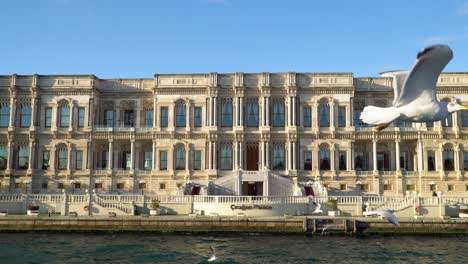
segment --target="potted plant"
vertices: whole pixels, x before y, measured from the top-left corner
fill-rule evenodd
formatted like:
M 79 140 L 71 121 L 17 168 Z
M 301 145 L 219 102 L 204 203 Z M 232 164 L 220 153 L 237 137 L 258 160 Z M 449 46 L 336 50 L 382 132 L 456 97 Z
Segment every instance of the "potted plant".
M 337 204 L 337 200 L 335 199 L 329 199 L 326 204 L 326 205 L 328 209 L 328 215 L 331 216 L 337 216 L 337 208 L 338 210 Z
M 29 205 L 27 208 L 27 215 L 37 215 L 35 216 L 39 215 L 39 206 L 35 205 Z
M 151 200 L 150 209 L 151 207 L 150 211 L 150 215 L 155 216 L 155 215 L 159 215 L 159 213 L 160 201 L 156 199 L 153 199 Z

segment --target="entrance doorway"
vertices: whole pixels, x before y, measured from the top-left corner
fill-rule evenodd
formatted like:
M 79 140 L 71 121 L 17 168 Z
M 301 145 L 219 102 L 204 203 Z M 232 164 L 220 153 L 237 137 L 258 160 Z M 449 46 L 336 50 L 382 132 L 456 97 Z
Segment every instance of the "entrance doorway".
M 262 196 L 263 194 L 263 182 L 243 182 L 242 185 L 242 195 L 255 196 Z
M 250 143 L 247 143 L 247 164 L 246 169 L 249 170 L 258 170 L 259 168 L 259 163 L 258 165 L 259 159 L 259 150 L 258 143 L 252 143 L 254 142 Z

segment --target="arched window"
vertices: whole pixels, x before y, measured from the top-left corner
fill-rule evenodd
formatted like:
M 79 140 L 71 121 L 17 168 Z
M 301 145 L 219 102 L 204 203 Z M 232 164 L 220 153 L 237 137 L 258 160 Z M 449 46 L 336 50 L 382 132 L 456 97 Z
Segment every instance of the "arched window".
M 68 165 L 68 151 L 66 147 L 64 146 L 60 146 L 57 150 L 58 163 L 57 168 L 59 170 L 66 170 Z
M 443 162 L 444 170 L 447 171 L 454 171 L 454 152 L 451 146 L 449 145 L 445 145 L 443 151 Z
M 185 170 L 185 164 L 186 166 L 185 157 L 185 150 L 183 146 L 179 146 L 175 148 L 175 154 L 174 152 L 175 158 L 175 170 Z
M 321 101 L 319 105 L 319 110 L 318 108 L 319 116 L 319 126 L 322 127 L 330 127 L 330 110 L 329 105 L 327 102 L 323 101 Z
M 0 102 L 0 127 L 7 127 L 9 126 L 10 108 L 9 104 L 6 102 Z
M 184 103 L 182 102 L 178 102 L 175 107 L 176 125 L 176 127 L 185 127 L 186 125 L 186 108 Z
M 273 145 L 272 162 L 272 166 L 273 170 L 285 170 L 285 148 L 284 143 L 277 143 Z
M 223 143 L 225 144 L 221 144 L 221 170 L 232 170 L 232 163 L 233 165 L 232 158 L 232 145 L 228 143 Z
M 320 170 L 330 170 L 331 166 L 330 165 L 330 151 L 327 145 L 326 144 L 322 144 L 320 147 L 319 154 L 319 166 Z
M 31 107 L 29 103 L 23 103 L 22 105 L 21 103 L 20 118 L 20 127 L 29 127 L 31 124 L 31 115 L 32 111 Z
M 60 114 L 59 122 L 59 126 L 62 128 L 67 128 L 69 127 L 70 115 L 70 109 L 68 103 L 63 103 L 60 105 L 60 109 L 59 116 Z

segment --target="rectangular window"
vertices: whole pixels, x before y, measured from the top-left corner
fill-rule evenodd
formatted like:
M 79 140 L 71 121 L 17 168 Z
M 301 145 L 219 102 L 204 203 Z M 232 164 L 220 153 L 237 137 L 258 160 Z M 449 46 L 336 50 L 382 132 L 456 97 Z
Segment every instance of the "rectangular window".
M 0 104 L 0 127 L 2 127 L 4 128 L 9 126 L 10 108 L 8 104 Z
M 161 107 L 160 116 L 160 126 L 166 128 L 168 127 L 168 107 Z
M 202 127 L 202 107 L 195 107 L 194 110 L 194 127 Z
M 222 99 L 221 112 L 221 126 L 224 127 L 232 127 L 233 123 L 233 116 L 232 99 L 230 98 L 224 98 L 226 99 Z
M 47 189 L 48 187 L 48 183 L 47 182 L 43 182 L 41 186 L 43 190 L 44 189 Z
M 340 151 L 339 154 L 339 170 L 347 170 L 347 156 L 345 151 Z
M 25 127 L 30 127 L 31 123 L 31 106 L 29 105 L 24 105 L 21 107 L 20 114 L 21 112 L 20 121 L 20 127 L 24 128 Z
M 435 171 L 435 152 L 433 151 L 428 151 L 427 154 L 427 160 L 428 168 L 427 166 L 428 171 Z
M 322 127 L 330 127 L 330 105 L 329 107 L 328 103 L 322 103 L 324 102 L 320 103 L 318 108 L 319 120 L 319 126 Z
M 303 126 L 306 127 L 312 127 L 312 110 L 310 106 L 305 106 L 303 109 Z
M 44 127 L 46 128 L 50 128 L 52 123 L 52 108 L 50 107 L 46 107 L 44 115 L 45 113 L 44 120 L 45 120 Z
M 464 127 L 468 127 L 468 110 L 462 110 L 461 113 L 461 126 Z
M 221 170 L 232 170 L 232 145 L 230 144 L 221 144 L 221 151 L 220 155 L 221 159 Z
M 274 100 L 273 103 L 272 107 L 273 127 L 284 127 L 285 125 L 285 106 L 284 101 L 282 101 Z
M 167 170 L 167 151 L 160 151 L 160 170 Z
M 369 184 L 363 184 L 362 187 L 363 191 L 368 192 L 366 191 L 370 191 L 370 187 Z
M 454 185 L 452 184 L 448 184 L 447 187 L 449 188 L 447 188 L 449 192 L 452 191 L 454 191 Z
M 102 183 L 95 183 L 94 186 L 95 189 L 102 189 Z
M 454 171 L 454 154 L 453 150 L 444 150 L 443 152 L 444 166 L 444 170 L 447 171 Z
M 343 191 L 347 191 L 348 188 L 346 187 L 348 187 L 347 184 L 340 184 L 340 190 Z
M 67 169 L 68 159 L 68 151 L 65 149 L 60 149 L 57 151 L 58 155 L 58 169 L 61 170 L 65 170 Z
M 272 158 L 272 162 L 273 170 L 284 170 L 285 168 L 285 148 L 284 144 L 280 143 L 281 144 L 274 144 L 273 147 Z
M 42 168 L 43 170 L 47 170 L 49 168 L 50 164 L 50 153 L 49 151 L 45 151 L 43 152 L 42 163 Z
M 416 186 L 413 184 L 410 184 L 406 185 L 406 190 L 409 191 L 415 191 L 416 190 Z
M 108 158 L 109 152 L 108 151 L 104 151 L 102 152 L 103 156 L 102 154 L 102 158 L 101 162 L 102 160 L 101 168 L 106 169 L 107 167 L 108 162 Z
M 78 170 L 82 170 L 83 166 L 83 151 L 76 151 L 76 152 L 75 169 Z
M 468 151 L 464 151 L 463 154 L 463 161 L 464 171 L 468 171 Z
M 84 127 L 85 119 L 85 108 L 83 107 L 79 107 L 78 110 L 78 128 L 82 128 Z
M 146 189 L 146 183 L 142 183 L 144 182 L 140 183 L 139 184 L 139 189 L 142 190 Z
M 0 146 L 0 170 L 2 170 L 6 169 L 7 166 L 8 150 L 7 146 Z
M 393 188 L 392 184 L 384 184 L 383 188 L 384 186 L 384 191 L 391 191 Z
M 105 110 L 104 119 L 104 125 L 107 127 L 113 127 L 114 113 L 114 111 L 112 110 Z
M 305 151 L 304 154 L 304 170 L 306 170 L 311 171 L 312 169 L 312 152 L 310 151 Z
M 125 184 L 123 183 L 117 183 L 116 187 L 118 188 L 116 189 L 123 190 L 125 188 Z
M 29 147 L 27 146 L 21 146 L 19 147 L 18 160 L 18 169 L 22 169 L 23 170 L 28 169 L 29 161 Z
M 338 109 L 338 127 L 346 127 L 346 107 L 342 106 L 339 106 Z
M 147 151 L 145 152 L 144 153 L 144 169 L 148 171 L 152 169 L 152 152 L 148 151 Z
M 166 184 L 164 183 L 160 183 L 159 185 L 159 189 L 163 190 L 166 189 Z
M 124 113 L 124 126 L 127 127 L 133 127 L 134 125 L 134 111 L 132 110 L 125 110 Z
M 146 127 L 152 127 L 153 125 L 153 110 L 145 110 L 145 123 L 144 123 Z
M 258 100 L 256 99 L 249 99 L 247 103 L 247 127 L 258 127 L 259 125 L 259 113 Z
M 58 183 L 57 186 L 58 189 L 64 189 L 64 184 L 62 183 Z
M 430 191 L 434 192 L 437 191 L 437 185 L 435 184 L 430 184 Z
M 70 115 L 70 108 L 67 106 L 61 106 L 60 109 L 60 127 L 63 128 L 67 128 L 69 127 Z
M 358 170 L 363 171 L 367 171 L 368 169 L 368 154 L 369 153 L 365 152 L 358 151 L 354 153 L 354 159 L 355 169 Z
M 201 170 L 202 159 L 200 158 L 202 158 L 201 151 L 195 151 L 194 154 L 194 170 Z

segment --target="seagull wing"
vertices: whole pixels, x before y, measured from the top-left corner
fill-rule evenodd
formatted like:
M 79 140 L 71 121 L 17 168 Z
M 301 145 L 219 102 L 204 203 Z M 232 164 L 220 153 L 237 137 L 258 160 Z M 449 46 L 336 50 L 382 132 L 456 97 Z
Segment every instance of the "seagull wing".
M 395 103 L 398 99 L 400 95 L 402 89 L 409 73 L 409 71 L 393 71 L 389 72 L 386 72 L 381 74 L 382 77 L 390 77 L 393 79 L 393 83 L 392 83 L 394 91 L 394 99 L 392 105 L 395 105 Z
M 442 45 L 436 45 L 424 49 L 423 51 L 419 53 L 415 64 L 411 70 L 403 86 L 400 94 L 397 100 L 394 101 L 394 106 L 399 107 L 410 103 L 417 99 L 421 103 L 428 103 L 437 101 L 436 94 L 436 86 L 439 75 L 448 63 L 453 57 L 452 51 L 448 46 Z

